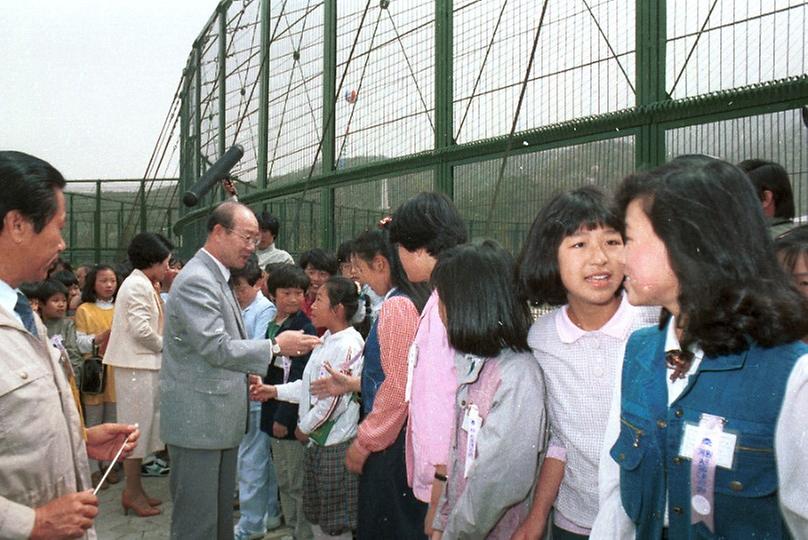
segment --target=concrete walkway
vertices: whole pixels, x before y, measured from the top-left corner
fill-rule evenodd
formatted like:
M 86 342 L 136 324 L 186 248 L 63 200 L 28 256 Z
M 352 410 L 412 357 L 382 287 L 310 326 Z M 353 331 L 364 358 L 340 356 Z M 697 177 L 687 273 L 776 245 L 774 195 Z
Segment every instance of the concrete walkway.
M 123 481 L 99 492 L 100 505 L 99 514 L 95 522 L 96 531 L 100 540 L 132 540 L 137 539 L 160 540 L 169 538 L 171 507 L 168 478 L 143 478 L 144 487 L 149 495 L 164 501 L 160 508 L 163 512 L 156 516 L 141 518 L 130 512 L 128 516 L 124 516 L 120 503 L 123 486 Z M 290 529 L 282 527 L 267 534 L 264 540 L 280 540 L 292 538 Z M 238 519 L 238 512 L 234 510 L 234 524 Z

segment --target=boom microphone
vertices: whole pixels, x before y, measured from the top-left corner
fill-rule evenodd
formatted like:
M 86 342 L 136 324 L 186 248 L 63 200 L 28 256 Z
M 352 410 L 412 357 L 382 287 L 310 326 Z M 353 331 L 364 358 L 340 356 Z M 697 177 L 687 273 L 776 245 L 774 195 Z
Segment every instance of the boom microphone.
M 237 144 L 230 147 L 220 159 L 216 161 L 190 189 L 183 194 L 183 203 L 188 207 L 192 207 L 198 204 L 199 200 L 207 194 L 214 185 L 220 181 L 228 177 L 230 171 L 238 162 L 243 156 L 244 150 L 241 145 Z

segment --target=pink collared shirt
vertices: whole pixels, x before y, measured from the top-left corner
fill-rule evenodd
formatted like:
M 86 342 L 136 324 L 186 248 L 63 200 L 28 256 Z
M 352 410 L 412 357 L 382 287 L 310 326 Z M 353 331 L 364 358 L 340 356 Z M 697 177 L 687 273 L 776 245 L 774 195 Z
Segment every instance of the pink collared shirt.
M 454 418 L 454 401 L 458 385 L 454 365 L 455 350 L 449 345 L 446 329 L 439 316 L 437 291 L 433 291 L 422 313 L 414 344 L 417 349 L 417 359 L 412 376 L 406 444 L 406 458 L 408 481 L 416 498 L 424 502 L 430 501 L 436 465 L 448 465 Z
M 547 456 L 566 463 L 567 469 L 555 502 L 554 522 L 559 528 L 586 537 L 597 512 L 597 464 L 608 417 L 608 407 L 612 394 L 612 382 L 621 365 L 626 342 L 632 330 L 656 323 L 660 309 L 633 307 L 624 294 L 616 311 L 602 327 L 593 331 L 584 330 L 572 323 L 566 305 L 540 318 L 531 328 L 528 341 L 542 369 L 547 387 L 547 406 L 551 432 Z

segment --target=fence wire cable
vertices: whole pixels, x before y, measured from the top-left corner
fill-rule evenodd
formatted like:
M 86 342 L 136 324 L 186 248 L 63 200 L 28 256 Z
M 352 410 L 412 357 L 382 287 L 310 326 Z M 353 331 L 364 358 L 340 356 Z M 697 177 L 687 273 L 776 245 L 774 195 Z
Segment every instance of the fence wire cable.
M 706 17 L 686 58 L 682 67 L 673 84 L 671 89 L 668 93 L 669 97 L 673 95 L 676 88 L 687 67 L 690 60 L 709 22 L 711 16 L 717 4 L 718 0 L 714 0 Z
M 373 46 L 376 38 L 381 19 L 381 9 L 380 9 L 374 26 L 367 53 L 366 53 L 357 88 L 357 96 L 361 95 L 362 88 L 365 78 L 366 71 L 371 57 L 371 52 L 375 50 Z M 341 159 L 350 134 L 350 130 L 359 99 L 352 104 L 344 133 L 342 139 L 339 151 L 337 155 L 337 163 Z
M 309 94 L 308 81 L 302 67 L 302 63 L 298 60 L 295 64 L 297 69 L 299 72 L 303 90 L 312 120 L 312 125 L 314 128 L 316 137 L 320 138 L 318 123 L 313 104 Z M 301 38 L 297 49 L 299 50 L 302 45 L 303 31 L 301 31 Z M 304 21 L 304 31 L 305 29 L 305 19 Z M 307 11 L 309 5 L 307 2 Z
M 324 124 L 322 136 L 319 139 L 314 158 L 303 186 L 303 190 L 296 204 L 294 223 L 290 240 L 295 241 L 297 236 L 300 223 L 300 213 L 303 203 L 308 192 L 310 182 L 317 164 L 317 161 L 321 152 L 325 137 L 329 130 L 332 122 L 335 120 L 336 103 L 341 91 L 356 49 L 359 38 L 372 0 L 368 0 L 364 10 L 344 69 L 334 96 L 332 106 L 329 114 Z
M 612 56 L 626 80 L 633 93 L 637 94 L 635 88 L 626 70 L 622 64 L 615 50 L 612 46 L 610 41 L 603 30 L 597 18 L 594 14 L 587 0 L 582 0 L 582 1 L 593 21 L 599 33 L 605 42 Z
M 271 36 L 267 45 L 267 50 L 263 50 L 260 52 L 261 60 L 256 78 L 251 87 L 247 103 L 251 103 L 256 88 L 262 77 L 262 73 L 266 70 L 269 59 L 269 48 L 276 38 L 277 32 L 282 16 L 285 11 L 287 0 L 284 0 L 282 5 L 280 14 L 277 20 Z M 239 135 L 245 118 L 249 113 L 245 110 L 244 114 L 241 117 L 234 134 L 232 144 L 236 144 Z
M 455 139 L 459 139 L 462 128 L 465 122 L 476 94 L 480 82 L 483 74 L 498 31 L 508 2 L 508 0 L 505 0 L 502 5 L 495 26 L 488 44 L 477 76 L 473 86 L 472 91 L 467 104 L 462 118 L 457 129 Z
M 283 102 L 281 115 L 274 146 L 273 151 L 272 159 L 269 164 L 268 168 L 267 177 L 271 178 L 276 160 L 278 148 L 280 144 L 282 131 L 286 120 L 287 104 L 292 93 L 291 89 L 294 78 L 295 72 L 294 67 L 289 70 L 289 78 Z M 298 53 L 296 56 L 293 52 L 293 64 L 299 64 L 299 53 L 305 33 L 307 17 L 303 19 L 303 24 L 298 41 L 297 46 L 293 48 L 294 52 Z M 294 47 L 294 36 L 290 35 L 289 38 Z M 305 79 L 302 80 L 305 88 Z
M 540 36 L 544 21 L 549 0 L 544 0 L 540 17 L 537 27 L 529 60 L 522 83 L 520 93 L 507 142 L 505 153 L 502 160 L 485 224 L 484 235 L 488 236 L 490 231 L 490 227 L 508 159 L 512 151 L 514 138 L 520 113 L 533 65 Z
M 429 114 L 429 108 L 424 97 L 411 63 L 403 43 L 402 37 L 399 33 L 389 8 L 384 10 L 386 11 L 391 24 L 396 36 L 396 41 L 398 42 L 416 88 L 416 89 L 434 136 L 435 128 L 431 117 Z

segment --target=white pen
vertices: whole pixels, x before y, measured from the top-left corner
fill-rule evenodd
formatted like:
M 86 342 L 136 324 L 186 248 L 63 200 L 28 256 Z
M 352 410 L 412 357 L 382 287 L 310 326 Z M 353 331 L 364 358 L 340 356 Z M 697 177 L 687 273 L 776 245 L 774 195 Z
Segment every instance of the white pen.
M 130 437 L 134 431 L 127 436 L 104 474 L 94 490 L 92 495 L 97 495 L 98 492 L 120 456 Z M 140 426 L 136 422 L 134 425 L 136 429 Z

